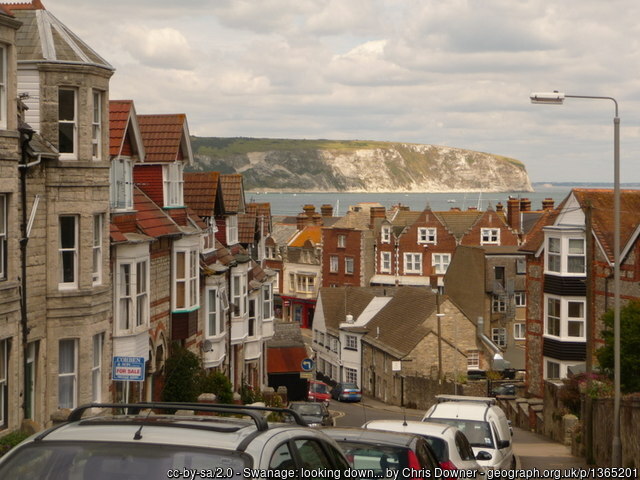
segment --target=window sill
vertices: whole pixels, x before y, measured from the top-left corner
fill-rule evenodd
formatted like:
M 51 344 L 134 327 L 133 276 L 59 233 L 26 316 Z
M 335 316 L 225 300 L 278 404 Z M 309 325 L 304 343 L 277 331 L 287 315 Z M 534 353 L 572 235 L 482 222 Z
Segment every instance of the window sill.
M 173 314 L 186 313 L 190 313 L 196 311 L 200 309 L 200 307 L 198 304 L 197 306 L 180 309 L 175 309 L 170 312 Z

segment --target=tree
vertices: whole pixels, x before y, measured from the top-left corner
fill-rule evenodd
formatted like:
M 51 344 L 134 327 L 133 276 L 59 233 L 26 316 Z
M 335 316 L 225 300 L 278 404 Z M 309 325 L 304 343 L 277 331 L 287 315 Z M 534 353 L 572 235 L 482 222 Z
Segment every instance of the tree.
M 625 393 L 640 392 L 640 354 L 640 301 L 631 301 L 621 308 L 620 315 L 620 377 L 621 391 Z M 602 316 L 606 328 L 602 332 L 602 336 L 605 342 L 604 346 L 597 350 L 596 354 L 600 365 L 603 371 L 612 377 L 614 370 L 614 334 L 613 330 L 614 312 L 610 310 Z
M 165 365 L 165 373 L 166 371 L 165 383 L 162 395 L 163 400 L 169 402 L 196 402 L 200 391 L 200 375 L 202 370 L 200 360 L 197 355 L 178 344 L 173 344 L 171 354 L 167 359 Z

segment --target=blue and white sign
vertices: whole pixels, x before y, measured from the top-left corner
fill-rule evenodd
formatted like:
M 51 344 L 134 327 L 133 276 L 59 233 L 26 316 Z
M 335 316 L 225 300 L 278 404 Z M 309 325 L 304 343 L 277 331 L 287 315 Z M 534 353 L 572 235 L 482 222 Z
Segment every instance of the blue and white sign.
M 145 375 L 145 361 L 144 357 L 132 357 L 117 356 L 113 357 L 112 380 L 117 381 L 136 381 L 140 382 L 144 381 Z
M 302 360 L 301 365 L 302 370 L 306 372 L 312 371 L 314 367 L 314 361 L 310 358 L 306 358 Z

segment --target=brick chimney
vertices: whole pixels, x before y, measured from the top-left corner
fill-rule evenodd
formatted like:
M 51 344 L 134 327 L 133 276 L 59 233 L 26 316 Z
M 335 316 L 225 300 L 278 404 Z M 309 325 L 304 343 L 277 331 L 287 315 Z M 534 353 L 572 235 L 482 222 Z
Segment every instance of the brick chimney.
M 303 210 L 305 215 L 310 218 L 315 214 L 315 206 L 310 204 L 306 204 L 305 206 L 304 204 Z
M 521 232 L 521 225 L 520 208 L 521 204 L 520 200 L 516 198 L 510 197 L 507 202 L 507 222 L 510 227 L 517 232 Z
M 386 218 L 386 211 L 385 207 L 371 207 L 370 210 L 370 228 L 373 228 L 375 224 L 375 220 L 378 219 L 382 219 Z
M 321 207 L 321 213 L 322 217 L 332 217 L 333 215 L 333 206 L 330 204 L 323 204 Z
M 553 210 L 554 208 L 554 201 L 552 198 L 546 197 L 542 202 L 542 209 L 545 210 Z
M 527 212 L 531 211 L 531 201 L 527 198 L 522 198 L 520 202 L 520 211 L 523 212 Z
M 304 229 L 307 223 L 308 219 L 307 215 L 303 214 L 305 213 L 301 213 L 297 215 L 296 220 L 296 225 L 298 230 L 300 231 Z
M 500 202 L 498 202 L 495 209 L 497 213 L 502 212 L 503 212 L 504 208 L 503 204 Z
M 312 217 L 312 224 L 318 226 L 322 226 L 323 224 L 323 216 L 319 213 L 314 213 Z

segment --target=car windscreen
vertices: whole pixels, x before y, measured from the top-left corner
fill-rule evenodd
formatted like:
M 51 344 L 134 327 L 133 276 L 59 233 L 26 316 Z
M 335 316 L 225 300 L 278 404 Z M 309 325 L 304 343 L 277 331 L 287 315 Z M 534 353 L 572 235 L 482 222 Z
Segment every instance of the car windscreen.
M 241 476 L 243 468 L 252 466 L 249 457 L 234 451 L 153 444 L 102 442 L 43 442 L 28 444 L 11 453 L 6 462 L 0 465 L 0 478 L 8 480 L 13 479 L 64 480 L 110 480 L 116 478 L 123 480 L 170 478 L 174 473 L 188 471 L 219 471 L 221 475 Z
M 328 392 L 328 386 L 325 384 L 311 384 L 310 390 L 311 392 L 327 394 Z
M 290 407 L 297 412 L 302 415 L 308 415 L 323 416 L 323 410 L 321 404 L 307 403 L 305 404 L 295 404 Z
M 373 474 L 379 478 L 387 476 L 386 472 L 390 470 L 400 471 L 404 468 L 408 468 L 408 448 L 404 447 L 388 445 L 370 444 L 356 441 L 342 440 L 337 441 L 345 454 L 352 468 L 356 470 L 373 470 Z
M 476 447 L 495 448 L 493 439 L 488 422 L 460 419 L 449 419 L 429 417 L 424 420 L 427 421 L 451 425 L 457 427 L 467 438 L 472 447 Z

